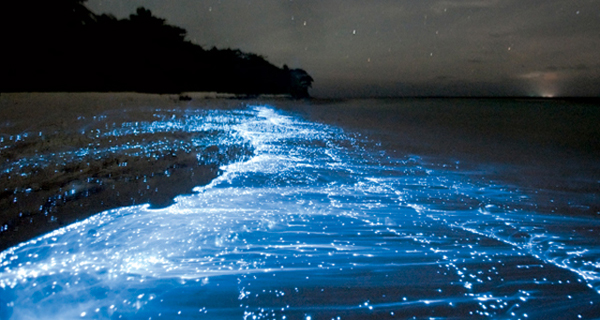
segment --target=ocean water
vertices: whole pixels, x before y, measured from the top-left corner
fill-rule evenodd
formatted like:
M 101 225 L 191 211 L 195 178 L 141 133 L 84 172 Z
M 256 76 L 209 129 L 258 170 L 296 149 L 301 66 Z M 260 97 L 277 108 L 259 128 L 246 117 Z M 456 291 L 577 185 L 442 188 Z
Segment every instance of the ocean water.
M 220 132 L 193 140 L 198 144 L 225 147 L 240 144 L 251 145 L 252 155 L 220 167 L 222 174 L 207 185 L 195 187 L 193 194 L 177 196 L 173 205 L 158 209 L 141 205 L 112 209 L 0 252 L 0 319 L 438 319 L 600 319 L 600 218 L 591 214 L 563 214 L 540 209 L 535 194 L 511 184 L 475 179 L 471 167 L 465 170 L 459 160 L 385 151 L 380 142 L 359 132 L 311 120 L 269 104 L 249 104 L 234 110 L 169 110 L 174 117 L 132 123 L 111 134 L 179 132 Z M 593 189 L 581 197 L 595 201 L 597 193 Z M 572 207 L 590 205 L 573 199 Z

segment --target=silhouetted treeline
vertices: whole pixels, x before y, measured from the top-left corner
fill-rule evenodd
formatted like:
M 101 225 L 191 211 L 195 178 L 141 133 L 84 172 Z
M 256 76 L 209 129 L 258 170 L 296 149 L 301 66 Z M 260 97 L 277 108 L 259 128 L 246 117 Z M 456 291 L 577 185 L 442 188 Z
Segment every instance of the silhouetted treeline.
M 13 0 L 3 2 L 1 15 L 3 51 L 2 92 L 29 91 L 130 91 L 162 93 L 192 91 L 211 91 L 246 94 L 290 94 L 295 97 L 306 97 L 313 79 L 302 69 L 278 68 L 258 55 L 230 49 L 215 49 L 207 50 L 186 40 L 186 30 L 165 23 L 164 19 L 153 16 L 149 10 L 140 8 L 127 19 L 118 19 L 110 15 L 96 15 L 86 8 L 83 0 L 37 0 L 25 1 Z

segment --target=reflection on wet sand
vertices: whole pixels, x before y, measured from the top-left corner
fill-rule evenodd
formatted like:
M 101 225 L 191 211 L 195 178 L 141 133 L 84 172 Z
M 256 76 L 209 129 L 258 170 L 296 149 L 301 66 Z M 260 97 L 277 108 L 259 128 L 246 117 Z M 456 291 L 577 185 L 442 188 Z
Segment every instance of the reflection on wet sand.
M 209 132 L 218 127 L 217 133 L 198 143 L 204 155 L 227 146 L 241 146 L 252 152 L 218 168 L 223 172 L 206 185 L 194 187 L 194 194 L 176 197 L 174 204 L 159 209 L 144 205 L 112 209 L 0 253 L 0 302 L 9 307 L 0 311 L 3 318 L 153 318 L 339 319 L 436 318 L 593 319 L 600 311 L 600 236 L 600 222 L 588 213 L 564 215 L 538 209 L 537 196 L 517 187 L 475 178 L 483 174 L 451 159 L 391 153 L 360 131 L 345 130 L 321 123 L 303 120 L 268 105 L 251 104 L 232 110 L 197 111 L 198 121 L 192 116 L 158 119 L 159 128 L 194 123 L 182 131 Z M 118 132 L 154 127 L 150 121 L 138 126 L 119 126 Z M 571 202 L 584 206 L 590 194 L 583 192 Z M 556 198 L 562 194 L 545 191 Z

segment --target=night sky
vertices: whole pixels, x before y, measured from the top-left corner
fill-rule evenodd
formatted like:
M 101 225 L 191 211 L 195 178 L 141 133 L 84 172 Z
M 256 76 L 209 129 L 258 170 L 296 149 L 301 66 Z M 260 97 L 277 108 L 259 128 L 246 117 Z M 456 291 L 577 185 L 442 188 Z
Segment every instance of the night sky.
M 86 4 L 95 13 L 109 13 L 124 19 L 142 5 L 158 16 L 167 19 L 167 23 L 185 28 L 188 32 L 188 39 L 206 48 L 235 48 L 262 55 L 277 66 L 287 65 L 292 68 L 304 68 L 315 80 L 311 94 L 318 97 L 366 96 L 453 95 L 486 96 L 490 95 L 563 96 L 600 96 L 600 0 L 455 0 L 451 1 L 395 0 L 360 1 L 356 0 L 145 0 L 89 0 Z

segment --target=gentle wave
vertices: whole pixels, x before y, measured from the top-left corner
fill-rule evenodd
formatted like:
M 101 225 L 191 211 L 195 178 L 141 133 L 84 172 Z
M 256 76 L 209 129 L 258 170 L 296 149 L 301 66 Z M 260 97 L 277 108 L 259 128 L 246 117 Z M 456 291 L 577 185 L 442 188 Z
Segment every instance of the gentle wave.
M 176 318 L 313 319 L 410 317 L 461 318 L 469 316 L 496 318 L 592 318 L 600 309 L 600 236 L 585 231 L 600 228 L 600 221 L 588 218 L 541 214 L 527 209 L 529 197 L 507 187 L 473 182 L 462 172 L 428 165 L 415 155 L 393 160 L 369 149 L 370 141 L 335 127 L 304 121 L 267 106 L 250 106 L 246 111 L 216 111 L 209 122 L 225 132 L 214 144 L 249 143 L 255 153 L 250 159 L 221 166 L 222 174 L 208 185 L 195 188 L 196 194 L 178 197 L 172 206 L 155 210 L 146 205 L 110 210 L 0 253 L 1 316 L 13 319 L 46 318 Z M 146 131 L 156 133 L 176 125 L 181 130 L 197 130 L 200 125 L 166 121 L 150 124 Z

